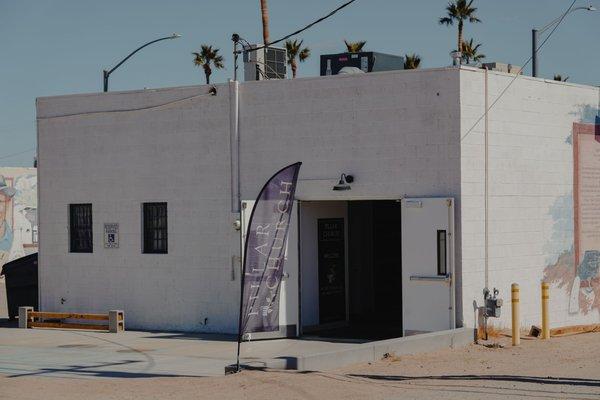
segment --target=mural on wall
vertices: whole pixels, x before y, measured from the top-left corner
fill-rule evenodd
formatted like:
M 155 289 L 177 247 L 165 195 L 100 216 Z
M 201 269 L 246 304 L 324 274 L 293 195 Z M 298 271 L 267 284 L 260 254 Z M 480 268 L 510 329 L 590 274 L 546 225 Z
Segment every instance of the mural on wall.
M 592 119 L 586 107 L 582 112 L 583 120 L 592 123 L 574 123 L 572 133 L 567 142 L 573 146 L 573 191 L 571 195 L 561 197 L 550 211 L 554 221 L 554 232 L 551 239 L 552 244 L 571 242 L 571 246 L 560 254 L 556 260 L 548 265 L 544 271 L 544 279 L 569 293 L 569 314 L 587 314 L 594 310 L 600 313 L 600 201 L 600 130 L 597 110 Z M 572 242 L 568 233 L 572 231 Z M 572 230 L 570 225 L 572 220 Z
M 37 172 L 35 168 L 0 168 L 0 266 L 15 259 L 37 251 L 37 235 L 38 231 L 37 214 Z

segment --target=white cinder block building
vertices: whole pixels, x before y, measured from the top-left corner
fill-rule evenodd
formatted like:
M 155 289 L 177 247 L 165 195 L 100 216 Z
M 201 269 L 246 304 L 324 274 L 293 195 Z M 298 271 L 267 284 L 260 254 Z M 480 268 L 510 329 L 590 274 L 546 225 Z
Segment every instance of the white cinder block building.
M 594 209 L 594 174 L 600 175 L 600 156 L 595 152 L 600 96 L 599 88 L 520 76 L 488 113 L 486 146 L 485 98 L 491 105 L 515 75 L 486 71 L 464 67 L 216 85 L 216 96 L 203 86 L 51 97 L 37 100 L 40 240 L 40 305 L 43 310 L 96 312 L 123 308 L 130 328 L 236 333 L 240 284 L 240 238 L 252 204 L 264 182 L 281 167 L 302 160 L 280 303 L 281 335 L 294 336 L 320 330 L 330 334 L 392 336 L 447 329 L 456 326 L 475 327 L 484 287 L 498 288 L 505 303 L 501 317 L 489 322 L 508 327 L 510 319 L 510 283 L 520 283 L 523 325 L 540 322 L 540 280 L 551 281 L 551 326 L 600 321 L 599 244 L 593 229 L 600 216 Z M 350 191 L 332 191 L 342 173 L 354 176 Z M 233 227 L 238 218 L 242 221 L 241 233 Z

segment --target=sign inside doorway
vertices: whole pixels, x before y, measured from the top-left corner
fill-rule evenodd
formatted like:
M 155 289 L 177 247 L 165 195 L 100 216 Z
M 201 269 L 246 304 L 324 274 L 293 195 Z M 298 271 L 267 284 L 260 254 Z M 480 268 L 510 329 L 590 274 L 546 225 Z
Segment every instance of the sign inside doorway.
M 319 282 L 319 323 L 324 324 L 333 322 L 344 321 L 346 318 L 345 261 L 345 241 L 344 218 L 318 219 L 318 260 Z

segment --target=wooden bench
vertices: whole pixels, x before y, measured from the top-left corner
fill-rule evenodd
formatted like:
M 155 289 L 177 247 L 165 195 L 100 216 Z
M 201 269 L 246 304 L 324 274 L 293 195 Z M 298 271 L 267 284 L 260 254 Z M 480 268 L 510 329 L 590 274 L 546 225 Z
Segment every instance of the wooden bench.
M 71 329 L 77 329 L 101 331 L 107 331 L 117 333 L 125 330 L 124 312 L 121 310 L 112 310 L 105 314 L 79 313 L 46 312 L 34 311 L 32 307 L 19 307 L 19 328 L 48 328 Z M 93 321 L 90 323 L 80 321 Z

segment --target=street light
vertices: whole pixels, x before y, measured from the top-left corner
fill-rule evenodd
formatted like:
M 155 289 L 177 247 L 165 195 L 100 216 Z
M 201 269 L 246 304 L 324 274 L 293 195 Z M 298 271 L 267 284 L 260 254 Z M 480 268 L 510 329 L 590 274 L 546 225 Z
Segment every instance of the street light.
M 540 29 L 532 29 L 532 76 L 537 78 L 538 72 L 537 54 L 538 48 L 538 36 L 557 24 L 562 20 L 569 14 L 576 11 L 580 10 L 591 11 L 596 11 L 595 7 L 591 5 L 585 6 L 573 8 L 566 14 L 560 16 L 555 19 Z
M 132 52 L 115 66 L 109 70 L 103 70 L 103 91 L 106 92 L 108 91 L 108 80 L 111 73 L 113 72 L 119 67 L 126 61 L 136 53 L 142 49 L 152 44 L 164 40 L 181 38 L 181 34 L 173 33 L 172 35 L 165 37 L 160 38 L 149 42 L 143 45 Z

